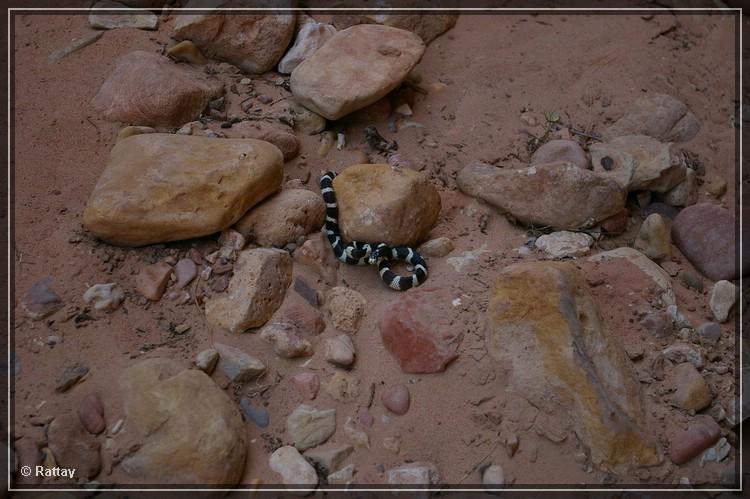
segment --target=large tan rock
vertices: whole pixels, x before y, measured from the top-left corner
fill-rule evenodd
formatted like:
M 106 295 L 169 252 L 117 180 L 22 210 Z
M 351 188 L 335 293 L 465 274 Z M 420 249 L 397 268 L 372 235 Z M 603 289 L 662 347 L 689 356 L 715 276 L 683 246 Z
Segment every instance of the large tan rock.
M 190 14 L 177 16 L 172 35 L 176 40 L 190 40 L 200 49 L 205 56 L 231 63 L 247 73 L 260 74 L 273 69 L 283 55 L 293 36 L 296 20 L 295 12 L 256 11 L 252 13 L 235 13 L 219 9 L 223 7 L 244 7 L 246 3 L 229 0 L 191 0 L 185 7 L 192 8 L 220 8 L 212 14 Z M 284 7 L 277 2 L 266 5 L 273 7 Z M 261 7 L 264 2 L 254 2 L 253 7 Z
M 425 49 L 425 45 L 417 35 L 407 31 L 385 26 L 367 24 L 354 26 L 345 30 L 338 32 L 311 56 L 298 65 L 291 74 L 291 90 L 298 101 L 311 110 L 331 120 L 335 120 L 375 102 L 386 95 L 403 81 L 409 72 L 419 61 Z
M 283 177 L 283 162 L 281 152 L 270 143 L 254 140 L 217 139 L 169 134 L 140 134 L 119 141 L 112 150 L 108 162 L 91 195 L 83 215 L 84 225 L 96 236 L 112 244 L 136 246 L 203 236 L 220 231 L 232 225 L 250 208 L 280 188 Z
M 530 262 L 511 265 L 502 271 L 492 290 L 487 314 L 488 324 L 486 343 L 489 353 L 510 371 L 510 384 L 513 389 L 541 411 L 534 422 L 538 432 L 556 440 L 563 440 L 572 431 L 590 451 L 593 465 L 616 472 L 632 466 L 657 465 L 662 459 L 657 446 L 646 435 L 644 410 L 638 383 L 628 365 L 624 351 L 615 338 L 605 330 L 585 279 L 572 264 L 557 262 Z
M 245 427 L 240 413 L 230 399 L 209 376 L 197 369 L 185 369 L 173 360 L 155 358 L 143 361 L 125 370 L 120 378 L 127 431 L 126 438 L 130 440 L 123 448 L 131 448 L 139 444 L 136 451 L 124 458 L 120 466 L 133 482 L 151 484 L 194 484 L 235 485 L 240 481 L 244 469 L 247 445 Z
M 286 251 L 267 248 L 259 248 L 241 252 L 234 266 L 234 273 L 229 285 L 227 293 L 214 296 L 205 303 L 206 320 L 211 325 L 228 330 L 233 333 L 239 333 L 251 328 L 259 327 L 267 322 L 283 301 L 292 278 L 292 259 Z
M 458 175 L 456 180 L 460 190 L 469 195 L 480 198 L 512 216 L 521 223 L 549 227 L 559 230 L 573 230 L 590 227 L 620 212 L 625 206 L 625 193 L 614 180 L 567 162 L 555 162 L 518 169 L 504 168 L 478 163 L 467 165 Z
M 685 167 L 681 165 L 678 157 L 672 155 L 669 144 L 644 135 L 629 135 L 615 138 L 609 142 L 592 144 L 590 148 L 593 170 L 603 175 L 613 177 L 626 191 L 643 190 L 649 190 L 659 192 L 667 192 L 685 179 Z
M 282 247 L 289 243 L 296 243 L 299 238 L 319 229 L 323 225 L 325 218 L 325 205 L 321 196 L 311 191 L 303 189 L 286 189 L 274 195 L 252 209 L 235 224 L 234 229 L 241 233 L 248 241 L 264 246 Z
M 397 169 L 385 164 L 363 164 L 348 167 L 335 178 L 333 183 L 338 203 L 339 223 L 343 237 L 347 241 L 355 240 L 376 243 L 383 242 L 391 246 L 405 245 L 415 246 L 424 240 L 437 221 L 441 206 L 440 195 L 424 174 L 409 169 Z
M 185 65 L 178 65 L 167 58 L 154 53 L 142 51 L 136 51 L 125 54 L 116 60 L 115 67 L 92 101 L 93 106 L 106 120 L 131 125 L 162 126 L 166 127 L 177 126 L 196 119 L 205 108 L 210 100 L 220 97 L 223 93 L 223 83 L 211 79 L 198 69 Z

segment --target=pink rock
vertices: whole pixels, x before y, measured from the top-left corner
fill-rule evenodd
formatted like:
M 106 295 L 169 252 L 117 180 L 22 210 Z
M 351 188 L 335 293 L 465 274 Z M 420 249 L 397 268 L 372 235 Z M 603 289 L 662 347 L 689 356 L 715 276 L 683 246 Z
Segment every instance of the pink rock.
M 401 295 L 385 308 L 380 325 L 381 334 L 385 347 L 399 361 L 402 371 L 415 374 L 440 372 L 444 370 L 447 364 L 457 357 L 456 347 L 449 342 L 456 336 L 450 325 L 450 321 L 441 321 L 440 317 L 446 317 L 445 312 L 447 306 L 450 310 L 450 296 L 446 296 L 444 291 L 437 289 L 429 289 L 420 288 Z
M 368 410 L 363 408 L 359 410 L 358 417 L 359 421 L 362 426 L 370 428 L 374 423 L 374 418 Z
M 203 258 L 202 254 L 199 250 L 195 248 L 191 248 L 188 253 L 188 257 L 197 265 L 201 265 L 203 262 Z
M 294 304 L 287 308 L 283 314 L 284 320 L 294 324 L 305 334 L 316 336 L 322 333 L 326 329 L 326 324 L 321 314 L 317 309 L 305 304 Z
M 174 268 L 177 280 L 175 286 L 176 288 L 181 289 L 188 285 L 193 280 L 197 274 L 197 267 L 194 261 L 189 258 L 183 258 L 177 262 Z
M 687 462 L 698 455 L 717 441 L 721 435 L 721 429 L 717 423 L 711 417 L 705 416 L 689 425 L 688 429 L 675 434 L 670 441 L 669 455 L 672 461 L 676 464 L 682 464 Z
M 302 338 L 296 326 L 292 324 L 284 323 L 271 323 L 263 328 L 260 333 L 260 337 L 269 343 L 273 345 L 274 352 L 281 357 L 288 358 L 294 358 L 313 355 L 313 348 L 309 341 Z
M 292 377 L 291 380 L 296 389 L 305 397 L 310 400 L 314 399 L 316 397 L 320 387 L 320 380 L 317 374 L 310 372 L 302 372 Z
M 410 394 L 408 388 L 402 384 L 396 384 L 385 389 L 381 396 L 381 401 L 386 408 L 395 414 L 402 415 L 409 411 L 410 403 Z
M 100 399 L 96 394 L 90 394 L 83 399 L 78 409 L 78 415 L 81 422 L 84 427 L 89 433 L 98 434 L 104 430 L 106 425 L 104 418 L 104 408 Z
M 136 288 L 139 293 L 150 300 L 154 301 L 158 301 L 164 293 L 172 270 L 171 266 L 165 262 L 160 262 L 143 267 L 136 278 Z

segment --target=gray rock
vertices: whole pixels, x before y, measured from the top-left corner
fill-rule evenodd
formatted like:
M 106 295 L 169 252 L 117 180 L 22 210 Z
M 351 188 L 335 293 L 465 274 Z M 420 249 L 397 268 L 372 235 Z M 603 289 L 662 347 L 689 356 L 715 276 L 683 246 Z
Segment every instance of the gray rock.
M 661 198 L 666 203 L 672 206 L 685 207 L 695 204 L 698 200 L 698 192 L 697 175 L 694 170 L 687 168 L 685 171 L 685 179 L 674 187 L 665 193 Z
M 197 355 L 195 361 L 196 366 L 207 374 L 210 375 L 214 370 L 219 360 L 219 352 L 212 348 L 201 351 Z
M 696 369 L 702 369 L 704 364 L 702 355 L 699 351 L 687 344 L 676 344 L 670 346 L 663 350 L 662 354 L 669 360 L 676 364 L 687 362 L 691 363 Z
M 112 311 L 117 309 L 125 298 L 125 294 L 121 287 L 114 283 L 109 283 L 105 284 L 96 284 L 91 287 L 84 293 L 83 298 L 84 302 L 88 304 L 93 304 L 95 310 L 103 310 Z
M 505 475 L 503 469 L 500 465 L 495 464 L 487 467 L 484 471 L 482 475 L 482 484 L 487 488 L 503 488 L 505 485 Z
M 738 293 L 736 286 L 727 280 L 722 280 L 715 283 L 710 292 L 709 301 L 709 305 L 713 315 L 716 320 L 721 323 L 725 322 L 728 318 L 731 311 L 734 307 Z
M 316 465 L 325 473 L 331 473 L 336 470 L 340 469 L 346 459 L 354 450 L 352 446 L 348 444 L 325 444 L 303 452 L 305 457 Z
M 414 463 L 405 464 L 399 467 L 390 469 L 386 471 L 387 482 L 392 485 L 439 485 L 441 481 L 441 477 L 438 469 L 434 464 L 427 462 L 412 462 Z
M 671 240 L 669 230 L 661 215 L 655 213 L 650 215 L 645 219 L 640 228 L 634 244 L 635 249 L 639 250 L 652 260 L 659 261 L 669 258 L 671 255 Z
M 193 280 L 197 274 L 197 267 L 194 261 L 189 258 L 183 258 L 178 261 L 175 266 L 174 269 L 176 280 L 175 286 L 177 289 L 181 289 L 188 285 Z
M 674 404 L 683 409 L 688 410 L 700 411 L 706 407 L 711 403 L 713 396 L 708 385 L 703 377 L 689 361 L 675 366 L 674 371 L 674 376 L 676 389 L 673 398 Z
M 61 392 L 65 392 L 75 385 L 77 383 L 89 372 L 89 368 L 84 365 L 79 363 L 75 363 L 67 367 L 66 368 L 58 379 L 56 387 L 56 391 Z
M 236 348 L 227 345 L 216 343 L 214 346 L 220 357 L 218 364 L 218 368 L 233 382 L 239 383 L 248 381 L 259 376 L 265 372 L 266 368 L 265 364 L 260 360 Z
M 583 169 L 591 169 L 591 163 L 587 154 L 579 144 L 573 140 L 551 140 L 538 148 L 531 157 L 530 164 L 532 165 L 564 161 L 571 163 Z
M 64 303 L 62 299 L 50 286 L 53 281 L 53 277 L 44 277 L 33 284 L 25 294 L 21 303 L 27 315 L 34 320 L 38 320 L 47 317 L 63 307 Z
M 318 476 L 312 465 L 306 461 L 295 447 L 291 446 L 283 446 L 274 451 L 269 460 L 269 466 L 273 471 L 281 476 L 283 484 L 287 485 L 308 486 L 315 487 L 318 483 Z
M 261 428 L 267 428 L 270 421 L 269 411 L 264 408 L 254 406 L 249 398 L 243 396 L 240 401 L 240 405 L 245 416 L 256 425 Z
M 538 237 L 534 244 L 536 248 L 544 252 L 548 258 L 557 259 L 570 258 L 584 255 L 588 253 L 593 242 L 593 238 L 587 234 L 582 232 L 558 231 Z
M 697 117 L 690 111 L 684 103 L 675 98 L 668 95 L 656 93 L 651 93 L 637 99 L 624 115 L 606 130 L 604 135 L 607 139 L 627 135 L 646 135 L 665 142 L 686 142 L 693 138 L 699 131 L 701 124 Z
M 705 346 L 714 346 L 720 340 L 722 333 L 721 326 L 718 324 L 713 322 L 709 322 L 701 325 L 696 329 L 696 333 L 701 343 Z
M 336 426 L 336 409 L 319 410 L 308 405 L 302 404 L 295 409 L 287 419 L 286 426 L 287 434 L 295 447 L 298 449 L 303 450 L 316 446 L 326 441 L 335 432 Z

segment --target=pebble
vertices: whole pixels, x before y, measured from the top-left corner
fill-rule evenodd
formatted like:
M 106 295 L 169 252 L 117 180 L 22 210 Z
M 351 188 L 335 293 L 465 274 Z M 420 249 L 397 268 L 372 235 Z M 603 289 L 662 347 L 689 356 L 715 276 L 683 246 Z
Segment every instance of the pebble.
M 392 436 L 383 438 L 382 444 L 383 448 L 397 454 L 400 452 L 401 441 L 400 437 L 396 436 Z
M 663 218 L 658 213 L 653 213 L 645 219 L 640 228 L 636 239 L 634 242 L 634 247 L 642 252 L 652 260 L 656 262 L 670 258 L 671 252 L 671 240 L 669 231 Z
M 737 288 L 730 281 L 723 280 L 716 282 L 710 292 L 709 301 L 710 308 L 714 317 L 720 324 L 727 320 L 732 309 L 734 307 L 737 295 Z
M 337 366 L 349 368 L 354 363 L 355 357 L 355 348 L 350 336 L 343 334 L 332 338 L 327 339 L 325 343 L 325 359 L 330 363 Z
M 313 355 L 313 348 L 310 342 L 302 337 L 296 325 L 289 323 L 284 323 L 276 322 L 265 326 L 260 333 L 260 337 L 267 342 L 273 345 L 274 351 L 278 356 L 289 359 Z
M 718 324 L 713 322 L 709 322 L 700 325 L 696 330 L 696 333 L 702 345 L 707 346 L 715 346 L 721 338 L 722 333 L 721 326 Z
M 392 485 L 439 485 L 441 480 L 440 474 L 437 468 L 434 464 L 425 462 L 414 462 L 390 469 L 386 471 L 387 482 Z
M 347 457 L 351 455 L 354 449 L 350 444 L 332 444 L 330 443 L 307 450 L 304 454 L 305 457 L 325 473 L 331 473 L 332 471 L 340 469 Z
M 240 401 L 240 405 L 245 416 L 260 428 L 264 428 L 268 427 L 270 420 L 269 412 L 265 408 L 259 407 L 255 407 L 252 403 L 250 399 L 246 397 L 242 397 Z
M 293 385 L 302 396 L 310 400 L 315 399 L 320 388 L 320 380 L 317 374 L 310 372 L 303 372 L 295 375 L 290 379 Z
M 602 221 L 600 226 L 607 234 L 614 235 L 618 235 L 623 233 L 627 230 L 629 213 L 627 209 L 623 209 L 616 214 Z
M 218 343 L 213 346 L 219 354 L 220 358 L 218 363 L 218 367 L 232 382 L 239 383 L 248 381 L 259 376 L 265 372 L 266 368 L 265 363 L 258 359 L 234 347 Z
M 326 324 L 320 312 L 316 309 L 304 303 L 298 303 L 290 306 L 283 312 L 281 321 L 285 322 L 289 322 L 295 325 L 303 334 L 315 336 L 319 335 L 326 329 Z
M 22 305 L 28 316 L 35 320 L 44 318 L 63 308 L 64 304 L 62 299 L 50 286 L 53 281 L 53 277 L 44 277 L 34 283 L 25 294 L 22 301 Z
M 139 293 L 151 301 L 158 301 L 164 293 L 172 271 L 172 267 L 165 262 L 158 262 L 144 267 L 143 267 L 136 278 L 136 288 Z
M 387 387 L 383 392 L 381 396 L 381 401 L 386 408 L 397 415 L 404 415 L 409 410 L 410 404 L 410 394 L 407 386 L 403 384 L 398 384 Z
M 337 286 L 329 290 L 326 294 L 326 306 L 330 313 L 332 321 L 335 327 L 340 330 L 347 333 L 356 333 L 359 328 L 360 323 L 364 314 L 366 303 L 366 299 L 358 292 L 348 287 Z
M 686 287 L 694 289 L 700 293 L 704 292 L 703 291 L 703 281 L 701 277 L 697 274 L 688 270 L 686 270 L 681 273 L 682 280 Z
M 500 465 L 495 464 L 487 467 L 484 471 L 482 475 L 482 484 L 487 488 L 500 488 L 504 487 L 505 483 L 505 477 L 503 469 Z
M 175 288 L 181 289 L 187 286 L 197 275 L 197 264 L 190 258 L 183 258 L 178 261 L 174 268 L 176 279 Z
M 369 448 L 369 437 L 367 433 L 359 429 L 355 421 L 348 417 L 344 427 L 344 432 L 349 439 L 353 444 L 355 448 Z
M 677 433 L 670 439 L 669 454 L 671 460 L 678 465 L 686 463 L 712 445 L 718 441 L 721 435 L 721 428 L 711 417 L 703 416 L 698 420 L 690 424 L 686 430 Z
M 335 472 L 328 475 L 326 480 L 331 484 L 349 484 L 353 478 L 354 473 L 356 472 L 356 467 L 352 464 L 350 464 Z
M 282 481 L 285 485 L 308 486 L 316 486 L 318 483 L 318 476 L 314 467 L 306 460 L 302 456 L 296 448 L 292 446 L 282 446 L 273 452 L 269 459 L 269 467 L 282 477 Z
M 342 402 L 350 402 L 354 400 L 359 396 L 361 381 L 356 375 L 352 375 L 337 371 L 324 385 L 325 390 L 328 395 L 335 400 Z
M 84 428 L 91 434 L 99 434 L 107 427 L 104 418 L 104 407 L 99 397 L 95 394 L 90 394 L 83 399 L 78 409 L 78 416 Z
M 669 313 L 662 311 L 657 311 L 648 314 L 638 323 L 655 338 L 664 339 L 671 337 L 674 332 L 674 327 L 673 320 Z
M 675 366 L 674 371 L 674 376 L 676 389 L 674 393 L 673 400 L 675 404 L 682 409 L 698 411 L 706 407 L 711 403 L 713 396 L 708 385 L 703 377 L 689 361 Z
M 79 363 L 75 363 L 67 367 L 63 372 L 58 379 L 56 387 L 56 391 L 61 392 L 65 392 L 75 385 L 77 383 L 89 372 L 89 368 L 84 365 Z
M 318 445 L 323 443 L 331 437 L 335 431 L 336 427 L 336 409 L 332 409 L 320 410 L 308 405 L 302 404 L 295 409 L 288 417 L 286 423 L 286 429 L 287 435 L 297 449 L 304 450 Z
M 198 368 L 204 372 L 209 375 L 213 372 L 219 360 L 219 353 L 214 349 L 207 349 L 198 353 L 195 360 L 195 363 Z
M 434 257 L 439 258 L 447 255 L 454 250 L 454 245 L 451 239 L 447 237 L 440 237 L 427 241 L 418 248 L 418 252 L 422 255 L 428 257 Z
M 125 296 L 124 292 L 121 287 L 114 283 L 108 283 L 106 284 L 96 284 L 91 287 L 84 293 L 83 298 L 84 302 L 88 304 L 93 304 L 95 310 L 100 310 L 113 311 L 117 309 L 124 300 Z
M 668 359 L 674 363 L 677 364 L 684 362 L 689 362 L 697 369 L 701 369 L 704 364 L 701 353 L 689 345 L 685 344 L 676 344 L 670 346 L 662 351 L 662 354 Z
M 535 242 L 535 247 L 545 253 L 550 258 L 555 259 L 570 258 L 584 255 L 588 253 L 590 248 L 593 243 L 593 238 L 588 234 L 581 232 L 560 231 L 544 235 L 537 238 Z
M 715 445 L 707 449 L 702 456 L 700 461 L 701 467 L 707 462 L 719 462 L 726 458 L 731 450 L 731 446 L 727 440 L 727 439 L 722 437 Z
M 192 64 L 201 65 L 206 64 L 208 61 L 194 44 L 191 40 L 184 40 L 166 50 L 166 55 L 178 61 L 185 62 Z
M 68 55 L 85 47 L 97 41 L 103 35 L 103 31 L 92 31 L 81 36 L 76 39 L 66 47 L 55 51 L 50 54 L 48 60 L 53 63 L 59 62 L 62 59 Z

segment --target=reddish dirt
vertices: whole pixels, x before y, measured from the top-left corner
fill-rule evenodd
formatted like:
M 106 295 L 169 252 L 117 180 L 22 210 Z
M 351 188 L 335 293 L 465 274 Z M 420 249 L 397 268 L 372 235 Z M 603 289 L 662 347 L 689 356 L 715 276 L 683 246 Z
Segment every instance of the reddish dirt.
M 454 176 L 466 163 L 477 160 L 518 167 L 528 163 L 530 138 L 544 135 L 544 111 L 557 111 L 564 122 L 584 131 L 600 131 L 645 91 L 666 93 L 682 99 L 703 122 L 699 135 L 682 147 L 697 156 L 707 172 L 724 179 L 729 187 L 720 202 L 730 208 L 735 201 L 735 21 L 731 16 L 659 15 L 647 20 L 637 15 L 463 15 L 454 29 L 432 42 L 415 71 L 429 95 L 416 94 L 411 120 L 424 126 L 390 133 L 386 125 L 387 112 L 361 112 L 339 124 L 348 139 L 344 151 L 333 148 L 324 159 L 317 155 L 319 137 L 302 137 L 302 155 L 284 165 L 287 179 L 301 178 L 314 191 L 319 172 L 359 162 L 364 151 L 373 162 L 385 161 L 364 144 L 362 127 L 374 123 L 385 137 L 399 142 L 399 153 L 429 174 L 441 191 L 443 210 L 431 236 L 449 236 L 457 247 L 449 257 L 482 247 L 487 250 L 463 273 L 457 273 L 444 258 L 429 258 L 430 286 L 445 287 L 463 302 L 455 316 L 464 332 L 458 359 L 439 375 L 404 375 L 382 344 L 377 326 L 384 306 L 398 296 L 384 286 L 372 268 L 340 266 L 338 282 L 359 290 L 369 302 L 365 319 L 354 339 L 358 356 L 353 373 L 361 378 L 362 395 L 352 403 L 337 403 L 322 393 L 313 405 L 338 408 L 338 431 L 331 441 L 346 442 L 343 423 L 367 402 L 370 384 L 376 387 L 370 449 L 357 450 L 349 460 L 357 467 L 356 483 L 385 483 L 384 470 L 410 460 L 436 462 L 445 483 L 468 485 L 481 482 L 478 465 L 499 462 L 516 485 L 603 483 L 607 476 L 571 459 L 580 449 L 572 437 L 557 445 L 530 430 L 519 432 L 520 450 L 512 459 L 498 442 L 498 428 L 488 424 L 482 414 L 507 411 L 506 372 L 483 351 L 484 312 L 491 284 L 504 265 L 538 256 L 520 256 L 516 250 L 527 241 L 526 229 L 512 225 L 504 216 L 455 190 Z M 189 362 L 213 341 L 240 346 L 269 361 L 270 373 L 257 384 L 271 384 L 262 398 L 272 418 L 265 432 L 247 422 L 250 449 L 244 479 L 275 483 L 262 432 L 284 439 L 285 418 L 302 400 L 287 381 L 304 361 L 281 360 L 254 334 L 209 333 L 200 309 L 191 303 L 180 306 L 166 300 L 144 306 L 134 289 L 134 275 L 140 267 L 170 255 L 179 257 L 197 241 L 134 249 L 113 248 L 83 233 L 81 214 L 120 128 L 97 117 L 89 103 L 120 55 L 133 50 L 159 51 L 170 42 L 171 20 L 162 23 L 157 33 L 126 29 L 107 31 L 99 41 L 51 65 L 47 56 L 89 30 L 85 16 L 22 15 L 15 17 L 14 226 L 15 350 L 21 364 L 15 391 L 15 436 L 30 438 L 40 431 L 29 422 L 31 415 L 52 416 L 75 409 L 87 393 L 98 392 L 103 400 L 109 429 L 122 416 L 116 379 L 123 368 L 147 357 L 164 356 Z M 118 282 L 129 292 L 124 305 L 113 314 L 92 313 L 94 319 L 77 328 L 62 310 L 47 320 L 35 322 L 25 318 L 19 301 L 30 285 L 43 276 L 54 276 L 54 288 L 70 306 L 83 307 L 82 293 L 93 283 Z M 618 273 L 601 276 L 606 284 L 593 288 L 605 322 L 614 334 L 640 344 L 647 353 L 655 347 L 631 317 L 643 283 Z M 734 466 L 731 458 L 720 464 L 675 466 L 668 462 L 650 472 L 616 478 L 619 484 L 674 484 L 685 475 L 693 483 L 715 483 Z M 665 403 L 656 386 L 644 386 L 653 437 L 663 443 L 667 429 L 684 426 L 689 416 Z M 732 398 L 735 328 L 728 322 L 719 360 L 730 366 L 730 374 L 708 376 L 724 405 Z M 379 399 L 383 385 L 401 382 L 411 387 L 411 408 L 405 416 L 388 416 Z M 674 278 L 679 308 L 697 325 L 706 320 L 708 295 L 684 287 Z M 91 370 L 85 381 L 63 395 L 54 391 L 57 376 L 73 362 L 84 362 Z M 632 207 L 628 234 L 601 242 L 603 249 L 627 244 L 643 217 Z M 256 89 L 276 98 L 286 94 L 270 74 L 253 78 Z M 317 354 L 308 366 L 326 380 L 335 371 Z M 384 436 L 401 436 L 399 456 L 381 447 Z M 295 275 L 323 286 L 311 269 L 295 263 Z M 118 469 L 97 479 L 103 483 L 128 483 Z M 192 325 L 185 335 L 174 335 L 161 326 L 168 323 Z M 257 393 L 256 384 L 235 390 L 228 386 L 228 394 Z M 522 112 L 531 112 L 539 124 L 532 127 L 519 118 Z M 241 115 L 238 96 L 231 97 L 229 112 Z M 674 247 L 675 260 L 682 270 L 691 267 Z M 290 290 L 282 310 L 301 297 Z M 62 338 L 54 348 L 44 344 L 50 334 Z M 336 333 L 327 317 L 328 328 L 317 342 Z M 83 237 L 79 243 L 68 242 L 75 234 Z M 222 74 L 228 82 L 242 77 Z

